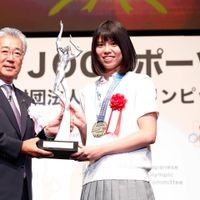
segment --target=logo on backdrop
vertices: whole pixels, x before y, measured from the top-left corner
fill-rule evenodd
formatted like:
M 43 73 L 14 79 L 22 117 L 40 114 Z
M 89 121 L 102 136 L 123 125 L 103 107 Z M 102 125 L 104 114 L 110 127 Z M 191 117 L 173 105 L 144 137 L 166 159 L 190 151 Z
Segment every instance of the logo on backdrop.
M 194 51 L 192 58 L 189 54 L 188 57 L 176 58 L 172 59 L 168 57 L 166 59 L 164 48 L 159 48 L 155 51 L 148 48 L 142 53 L 138 53 L 138 61 L 137 65 L 134 70 L 137 73 L 144 73 L 150 76 L 150 77 L 162 75 L 166 69 L 173 73 L 173 70 L 178 68 L 180 70 L 188 69 L 188 67 L 192 69 L 197 67 L 200 60 L 200 51 Z M 195 104 L 198 99 L 194 96 L 198 96 L 199 90 L 196 86 L 192 85 L 190 87 L 177 89 L 175 90 L 172 88 L 164 88 L 157 90 L 158 95 L 162 104 L 168 104 L 177 101 L 183 104 Z M 65 79 L 75 74 L 76 70 L 80 70 L 82 74 L 86 77 L 91 79 L 96 77 L 91 70 L 91 51 L 85 51 L 80 57 L 80 59 L 74 59 L 69 62 L 69 66 L 65 74 Z M 41 89 L 35 89 L 33 88 L 29 91 L 25 90 L 29 96 L 33 97 L 38 104 L 58 104 L 59 102 L 57 98 L 52 94 L 50 90 L 39 88 Z M 39 65 L 37 69 L 31 70 L 27 72 L 29 76 L 36 79 L 44 76 L 47 67 L 46 64 L 46 56 L 47 52 L 39 52 Z M 70 101 L 74 101 L 79 103 L 77 96 L 77 90 L 72 88 L 70 96 Z M 52 67 L 55 74 L 59 57 L 57 53 L 54 57 L 53 55 Z
M 198 123 L 199 122 L 195 122 L 193 127 L 194 131 L 188 135 L 188 139 L 190 143 L 194 144 L 195 146 L 199 146 L 200 148 L 200 122 Z

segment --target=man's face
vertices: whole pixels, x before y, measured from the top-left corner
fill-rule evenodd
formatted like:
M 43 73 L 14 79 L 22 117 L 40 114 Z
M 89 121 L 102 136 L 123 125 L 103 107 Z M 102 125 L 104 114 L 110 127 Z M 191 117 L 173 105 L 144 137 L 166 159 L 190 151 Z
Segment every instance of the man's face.
M 10 36 L 3 36 L 5 37 L 0 37 L 0 79 L 4 80 L 7 83 L 12 83 L 13 79 L 17 78 L 17 76 L 20 71 L 23 60 L 23 45 L 21 40 L 17 38 Z

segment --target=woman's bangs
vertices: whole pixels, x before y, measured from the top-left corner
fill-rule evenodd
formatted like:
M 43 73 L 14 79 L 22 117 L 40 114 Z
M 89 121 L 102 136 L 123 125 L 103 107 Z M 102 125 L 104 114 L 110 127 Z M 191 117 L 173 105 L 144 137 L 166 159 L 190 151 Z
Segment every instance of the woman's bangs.
M 111 32 L 107 31 L 103 31 L 99 33 L 98 38 L 102 38 L 100 39 L 105 42 L 105 41 L 114 40 L 114 34 Z

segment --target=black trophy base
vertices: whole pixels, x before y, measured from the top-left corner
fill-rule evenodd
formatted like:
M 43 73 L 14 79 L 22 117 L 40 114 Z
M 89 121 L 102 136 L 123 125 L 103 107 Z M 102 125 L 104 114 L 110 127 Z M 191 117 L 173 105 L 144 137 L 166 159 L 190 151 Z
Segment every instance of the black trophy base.
M 44 150 L 50 151 L 53 152 L 54 156 L 52 157 L 43 157 L 46 158 L 63 159 L 70 159 L 70 155 L 78 151 L 78 142 L 74 141 L 55 141 L 39 140 L 37 146 L 38 144 L 38 147 Z

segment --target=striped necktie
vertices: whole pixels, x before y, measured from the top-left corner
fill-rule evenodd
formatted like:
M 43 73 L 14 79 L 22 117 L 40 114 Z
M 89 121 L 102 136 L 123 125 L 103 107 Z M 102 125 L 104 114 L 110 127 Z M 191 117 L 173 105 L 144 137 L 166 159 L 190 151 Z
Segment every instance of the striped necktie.
M 2 86 L 6 91 L 8 100 L 11 106 L 13 111 L 19 127 L 20 129 L 21 132 L 21 116 L 19 110 L 18 110 L 16 105 L 13 99 L 13 96 L 12 95 L 14 91 L 12 85 L 5 84 Z

